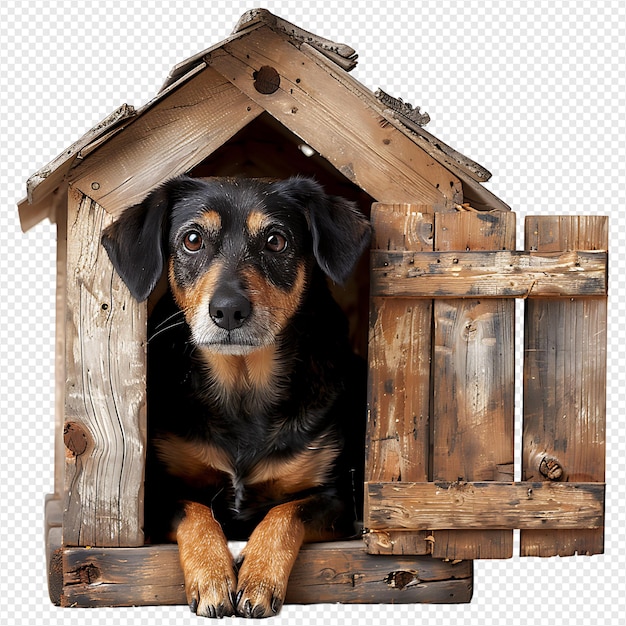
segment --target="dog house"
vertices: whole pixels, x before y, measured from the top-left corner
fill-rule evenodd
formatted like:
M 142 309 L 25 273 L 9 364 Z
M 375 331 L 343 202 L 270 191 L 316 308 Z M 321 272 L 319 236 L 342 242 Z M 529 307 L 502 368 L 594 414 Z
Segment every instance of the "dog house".
M 141 200 L 151 189 L 175 175 L 284 177 L 298 173 L 315 176 L 330 192 L 355 200 L 371 217 L 376 231 L 371 252 L 341 300 L 352 319 L 355 347 L 368 355 L 370 365 L 364 540 L 304 546 L 292 573 L 287 602 L 467 602 L 472 598 L 472 559 L 512 557 L 514 529 L 521 529 L 521 555 L 597 554 L 603 551 L 608 218 L 601 217 L 527 217 L 524 250 L 515 250 L 515 213 L 482 185 L 491 174 L 423 130 L 427 115 L 380 91 L 373 94 L 349 75 L 357 59 L 352 48 L 316 37 L 260 9 L 246 12 L 229 38 L 175 67 L 157 96 L 140 110 L 124 105 L 28 180 L 27 198 L 18 204 L 24 230 L 49 217 L 58 230 L 55 491 L 45 502 L 50 598 L 64 607 L 185 603 L 176 545 L 145 545 L 143 534 L 143 487 L 146 428 L 146 321 L 154 302 L 138 304 L 115 273 L 100 243 L 101 232 L 124 208 Z M 525 299 L 521 468 L 515 468 L 514 298 Z

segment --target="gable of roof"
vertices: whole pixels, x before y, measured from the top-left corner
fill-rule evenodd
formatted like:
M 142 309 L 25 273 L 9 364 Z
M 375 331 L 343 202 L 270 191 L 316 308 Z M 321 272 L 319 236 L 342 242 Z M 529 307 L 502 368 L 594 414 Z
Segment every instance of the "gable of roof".
M 381 92 L 373 93 L 347 74 L 357 63 L 357 53 L 348 46 L 317 37 L 259 8 L 243 15 L 231 36 L 174 67 L 156 97 L 139 109 L 124 104 L 27 180 L 27 197 L 19 203 L 20 219 L 24 231 L 46 217 L 53 219 L 60 192 L 70 183 L 114 213 L 142 197 L 162 180 L 190 169 L 265 111 L 321 153 L 347 177 L 380 201 L 410 201 L 415 194 L 436 206 L 454 204 L 461 194 L 478 209 L 509 209 L 505 204 L 481 185 L 491 174 L 423 129 L 419 111 Z M 253 76 L 264 61 L 277 66 L 280 80 L 286 83 L 274 96 L 257 92 L 252 81 L 236 80 L 242 76 Z M 383 177 L 392 172 L 397 190 L 392 198 L 383 181 L 373 181 L 368 166 L 374 158 L 384 161 Z M 411 152 L 409 160 L 426 159 L 411 172 L 402 155 Z M 438 192 L 447 178 L 452 191 Z M 428 178 L 421 180 L 421 173 L 428 169 Z M 336 141 L 345 141 L 337 150 Z M 140 177 L 132 169 L 141 169 Z

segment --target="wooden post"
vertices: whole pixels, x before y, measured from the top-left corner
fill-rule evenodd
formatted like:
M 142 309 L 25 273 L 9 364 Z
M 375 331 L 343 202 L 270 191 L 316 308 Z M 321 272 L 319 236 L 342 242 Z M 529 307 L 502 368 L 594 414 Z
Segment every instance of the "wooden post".
M 432 301 L 409 298 L 373 297 L 371 301 L 369 351 L 369 418 L 366 448 L 366 481 L 427 481 L 429 466 L 430 353 L 431 349 Z M 373 249 L 401 251 L 410 250 L 432 250 L 433 208 L 423 205 L 393 204 L 375 203 L 372 208 L 372 221 L 374 229 Z M 372 554 L 426 554 L 430 552 L 430 544 L 426 540 L 428 533 L 416 532 L 389 531 L 384 533 L 373 532 L 366 535 L 366 545 Z
M 432 427 L 432 481 L 504 481 L 513 479 L 514 367 L 514 299 L 436 299 L 434 307 L 433 394 Z M 511 212 L 468 213 L 436 213 L 435 218 L 435 251 L 510 250 L 515 248 L 515 214 Z M 434 532 L 433 556 L 452 559 L 483 558 L 509 558 L 512 554 L 512 532 L 507 530 L 457 530 Z
M 605 454 L 607 296 L 589 298 L 533 299 L 526 300 L 525 320 L 523 480 L 533 481 L 604 482 Z M 565 217 L 543 216 L 526 218 L 526 248 L 543 252 L 574 250 L 608 250 L 608 218 L 599 216 L 582 217 L 574 216 Z M 521 555 L 542 556 L 603 553 L 603 527 L 594 529 L 567 531 L 521 531 Z
M 65 449 L 65 490 L 63 496 L 63 543 L 67 546 L 134 546 L 143 544 L 143 485 L 145 438 L 146 306 L 137 304 L 115 272 L 100 242 L 100 233 L 112 219 L 100 205 L 75 190 L 70 190 L 68 206 L 68 255 L 66 353 L 66 388 L 64 437 Z

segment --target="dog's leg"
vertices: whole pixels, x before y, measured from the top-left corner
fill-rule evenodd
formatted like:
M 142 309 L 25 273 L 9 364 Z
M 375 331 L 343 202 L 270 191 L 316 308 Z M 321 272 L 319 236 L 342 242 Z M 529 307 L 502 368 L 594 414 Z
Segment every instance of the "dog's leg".
M 280 611 L 285 598 L 289 576 L 302 544 L 308 542 L 330 540 L 336 538 L 332 525 L 341 507 L 340 502 L 334 498 L 311 496 L 303 499 L 278 505 L 270 510 L 254 531 L 238 560 L 239 565 L 238 584 L 236 602 L 237 614 L 244 617 L 260 618 L 275 615 Z
M 232 554 L 229 550 L 226 538 L 221 527 L 208 507 L 194 502 L 187 502 L 184 506 L 184 516 L 178 527 L 176 535 L 184 577 L 187 600 L 192 611 L 201 616 L 210 617 L 220 617 L 235 615 L 235 592 L 237 585 Z

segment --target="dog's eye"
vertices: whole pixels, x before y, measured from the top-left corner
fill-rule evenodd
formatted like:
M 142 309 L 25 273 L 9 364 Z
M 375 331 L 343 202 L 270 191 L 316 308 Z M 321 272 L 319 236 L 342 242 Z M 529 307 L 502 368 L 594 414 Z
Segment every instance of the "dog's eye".
M 183 243 L 186 250 L 190 252 L 196 252 L 200 250 L 203 246 L 203 240 L 202 236 L 198 231 L 192 230 L 187 233 L 184 238 Z
M 283 252 L 287 247 L 287 240 L 281 233 L 275 232 L 269 235 L 266 240 L 265 248 L 273 252 Z

